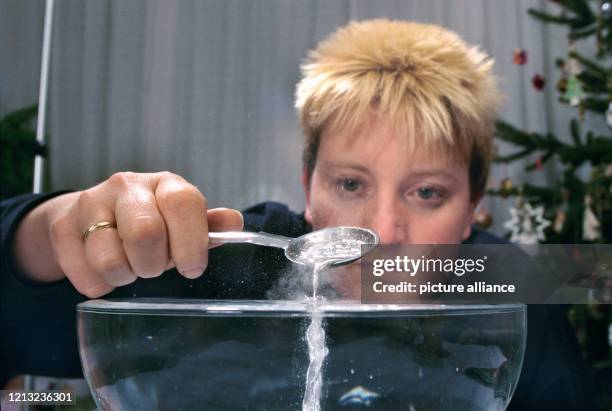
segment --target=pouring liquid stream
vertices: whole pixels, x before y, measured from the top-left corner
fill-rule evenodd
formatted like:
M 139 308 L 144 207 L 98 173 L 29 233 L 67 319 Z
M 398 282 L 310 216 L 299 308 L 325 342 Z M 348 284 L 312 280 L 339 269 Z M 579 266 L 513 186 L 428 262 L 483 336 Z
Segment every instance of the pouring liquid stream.
M 306 376 L 305 391 L 302 407 L 302 411 L 320 411 L 321 408 L 320 403 L 322 388 L 323 376 L 322 369 L 328 350 L 325 340 L 325 330 L 322 323 L 322 316 L 318 306 L 322 302 L 322 298 L 317 296 L 317 290 L 320 273 L 326 270 L 332 262 L 328 263 L 320 263 L 315 265 L 313 275 L 313 294 L 310 299 L 311 305 L 311 321 L 306 332 L 306 341 L 308 346 L 309 360 L 309 364 Z
M 316 296 L 321 275 L 336 261 L 362 255 L 361 243 L 349 240 L 335 242 L 305 250 L 308 260 L 313 265 L 312 296 L 309 300 L 311 304 L 311 321 L 306 332 L 306 341 L 308 346 L 309 360 L 309 365 L 306 376 L 305 393 L 302 405 L 302 411 L 320 411 L 323 376 L 322 368 L 328 352 L 325 340 L 325 330 L 323 326 L 321 312 L 319 308 L 324 298 Z
M 322 386 L 322 368 L 328 352 L 325 342 L 325 331 L 323 327 L 321 309 L 322 298 L 317 297 L 320 274 L 332 265 L 341 265 L 350 263 L 362 257 L 364 253 L 371 251 L 379 243 L 379 236 L 374 232 L 365 228 L 353 227 L 330 227 L 303 235 L 297 238 L 293 238 L 262 232 L 209 232 L 210 243 L 249 243 L 285 249 L 285 255 L 290 261 L 313 268 L 313 286 L 312 297 L 306 299 L 310 302 L 311 322 L 306 333 L 309 355 L 309 366 L 307 372 L 305 393 L 303 401 L 303 410 L 312 411 L 319 411 Z

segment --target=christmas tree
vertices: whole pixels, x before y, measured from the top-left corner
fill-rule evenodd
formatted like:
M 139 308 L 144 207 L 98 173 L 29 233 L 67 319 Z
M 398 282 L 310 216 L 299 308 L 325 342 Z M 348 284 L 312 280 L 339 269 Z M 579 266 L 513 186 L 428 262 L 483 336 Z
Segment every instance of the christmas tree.
M 562 76 L 556 85 L 560 103 L 575 107 L 575 116 L 568 120 L 567 136 L 557 136 L 552 133 L 543 134 L 521 130 L 504 121 L 498 121 L 496 125 L 496 137 L 515 148 L 510 154 L 496 156 L 496 162 L 509 163 L 525 158 L 529 159 L 526 169 L 529 173 L 540 169 L 548 162 L 553 162 L 561 170 L 556 181 L 547 186 L 539 186 L 524 182 L 517 184 L 508 178 L 503 180 L 499 188 L 487 190 L 489 195 L 515 198 L 516 204 L 511 210 L 512 219 L 503 225 L 511 231 L 511 240 L 520 243 L 612 243 L 612 116 L 612 68 L 609 63 L 612 52 L 612 0 L 556 0 L 557 14 L 531 9 L 528 14 L 544 23 L 567 26 L 568 36 L 568 51 L 566 56 L 556 62 Z M 612 353 L 610 349 L 612 305 L 589 304 L 572 306 L 568 313 L 586 357 L 594 369 L 601 394 L 597 401 L 600 409 L 612 409 Z M 595 133 L 584 115 L 588 112 L 605 118 L 608 128 L 604 133 Z M 595 41 L 596 45 L 594 55 L 585 55 L 577 50 L 584 41 Z M 514 63 L 520 66 L 526 64 L 527 56 L 525 50 L 515 50 Z M 533 87 L 539 90 L 545 86 L 545 79 L 539 74 L 532 78 Z M 480 215 L 481 224 L 491 224 L 491 217 Z
M 31 124 L 37 113 L 38 109 L 35 105 L 6 114 L 0 118 L 0 145 L 2 149 L 0 153 L 0 198 L 3 199 L 31 192 L 33 184 L 34 157 L 38 154 L 45 156 L 45 149 L 36 142 L 36 133 Z
M 559 15 L 554 15 L 538 10 L 529 9 L 529 14 L 542 22 L 568 26 L 568 55 L 556 62 L 561 72 L 561 79 L 556 83 L 560 102 L 576 108 L 576 116 L 568 121 L 568 138 L 560 138 L 550 133 L 543 134 L 521 130 L 504 121 L 498 121 L 496 127 L 496 137 L 516 147 L 515 151 L 507 155 L 497 155 L 496 162 L 509 163 L 527 157 L 537 159 L 526 167 L 526 171 L 540 170 L 548 161 L 557 161 L 562 170 L 557 181 L 548 186 L 536 186 L 526 182 L 516 185 L 509 179 L 504 179 L 499 188 L 487 190 L 490 195 L 516 198 L 516 206 L 513 210 L 513 220 L 507 223 L 506 227 L 513 230 L 512 241 L 523 242 L 572 243 L 612 243 L 612 137 L 609 132 L 602 135 L 589 130 L 589 125 L 585 120 L 585 111 L 606 117 L 607 126 L 612 128 L 612 68 L 609 63 L 612 52 L 612 0 L 558 0 Z M 594 56 L 586 56 L 577 51 L 577 42 L 594 39 L 596 43 L 596 52 Z M 516 50 L 513 61 L 520 66 L 526 62 L 526 51 Z M 543 76 L 537 75 L 532 80 L 534 88 L 541 89 L 545 83 Z M 590 168 L 589 178 L 581 177 L 577 170 L 586 166 Z M 525 219 L 534 222 L 525 226 Z M 524 232 L 526 226 L 531 232 Z

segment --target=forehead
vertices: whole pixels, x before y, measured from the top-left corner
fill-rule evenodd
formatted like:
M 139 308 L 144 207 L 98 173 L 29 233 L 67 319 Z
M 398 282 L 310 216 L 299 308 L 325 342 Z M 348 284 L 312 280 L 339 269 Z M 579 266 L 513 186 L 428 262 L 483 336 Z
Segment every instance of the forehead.
M 421 164 L 425 163 L 434 167 L 466 166 L 467 162 L 458 150 L 455 150 L 441 139 L 437 142 L 427 142 L 417 132 L 413 135 L 395 129 L 390 121 L 383 117 L 372 117 L 357 126 L 343 129 L 339 127 L 325 129 L 322 134 L 319 148 L 318 159 L 330 162 L 348 162 L 366 165 L 397 166 L 405 167 L 417 163 Z

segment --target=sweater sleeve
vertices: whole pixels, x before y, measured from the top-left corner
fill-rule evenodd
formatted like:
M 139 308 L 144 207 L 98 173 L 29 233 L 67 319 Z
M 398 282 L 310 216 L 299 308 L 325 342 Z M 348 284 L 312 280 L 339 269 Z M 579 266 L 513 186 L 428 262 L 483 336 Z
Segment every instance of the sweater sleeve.
M 41 203 L 65 192 L 56 192 L 42 195 L 25 195 L 5 200 L 1 204 L 1 249 L 2 253 L 0 279 L 0 359 L 0 383 L 2 387 L 10 377 L 20 374 L 53 375 L 59 377 L 77 377 L 81 375 L 78 357 L 67 353 L 77 350 L 75 334 L 72 330 L 75 316 L 74 306 L 86 298 L 77 292 L 67 280 L 44 284 L 28 281 L 13 262 L 13 241 L 18 225 L 28 213 Z

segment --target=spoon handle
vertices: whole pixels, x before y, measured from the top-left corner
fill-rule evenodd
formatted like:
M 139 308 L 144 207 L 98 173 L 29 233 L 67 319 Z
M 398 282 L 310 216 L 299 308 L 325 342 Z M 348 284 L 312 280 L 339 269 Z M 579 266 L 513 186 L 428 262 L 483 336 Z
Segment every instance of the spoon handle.
M 283 249 L 287 248 L 292 238 L 268 233 L 262 232 L 226 231 L 228 232 L 209 232 L 209 239 L 211 244 L 234 243 L 248 243 L 265 246 L 269 246 Z

